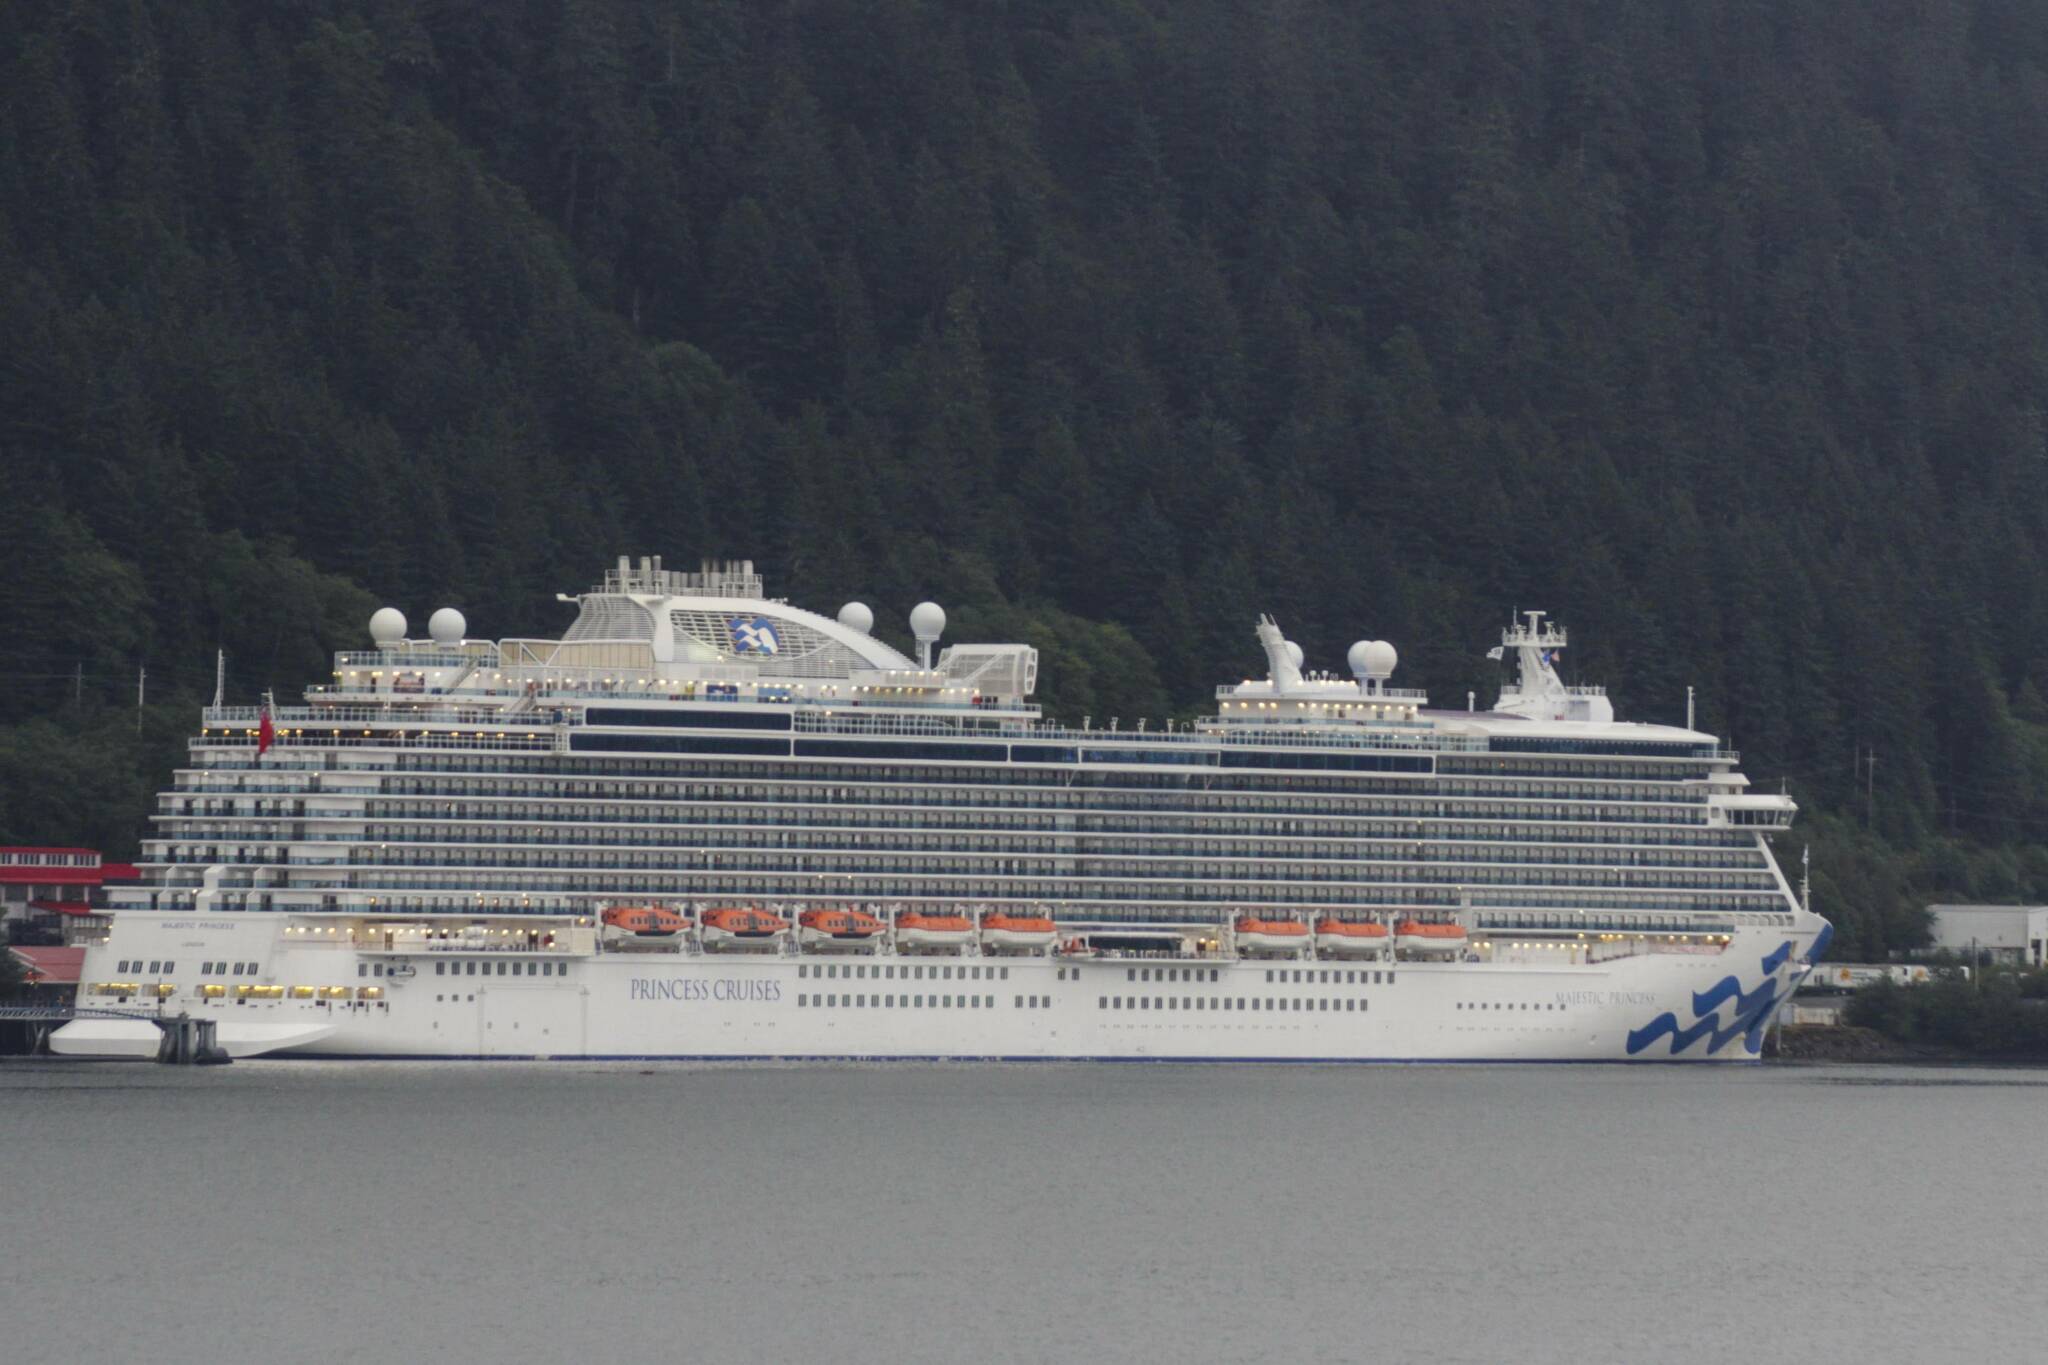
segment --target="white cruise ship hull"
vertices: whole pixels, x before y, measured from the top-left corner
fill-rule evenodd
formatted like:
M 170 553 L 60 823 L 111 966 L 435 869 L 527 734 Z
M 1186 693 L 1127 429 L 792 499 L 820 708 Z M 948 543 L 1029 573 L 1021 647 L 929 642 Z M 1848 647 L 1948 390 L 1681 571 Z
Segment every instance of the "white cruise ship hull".
M 1601 961 L 1287 961 L 1203 958 L 936 958 L 889 954 L 856 963 L 841 955 L 576 954 L 450 947 L 407 954 L 291 939 L 270 916 L 193 917 L 133 912 L 118 915 L 107 943 L 91 949 L 83 976 L 93 980 L 120 958 L 222 959 L 249 966 L 268 984 L 373 990 L 376 998 L 179 1000 L 172 1008 L 222 1020 L 221 1039 L 263 1034 L 266 1055 L 403 1058 L 929 1059 L 1392 1062 L 1753 1060 L 1770 1022 L 1804 971 L 1826 922 L 1806 915 L 1792 928 L 1745 928 L 1717 951 L 1637 951 Z M 95 1021 L 77 1021 L 55 1034 L 54 1049 L 72 1055 L 140 1055 L 133 1046 L 94 1052 Z

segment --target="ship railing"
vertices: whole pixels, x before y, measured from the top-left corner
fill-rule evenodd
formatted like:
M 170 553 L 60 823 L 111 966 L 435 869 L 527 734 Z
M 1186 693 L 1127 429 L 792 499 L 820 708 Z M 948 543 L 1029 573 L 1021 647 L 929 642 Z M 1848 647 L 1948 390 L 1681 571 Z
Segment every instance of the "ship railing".
M 340 651 L 335 655 L 337 666 L 414 671 L 427 667 L 466 667 L 496 655 L 495 647 L 480 647 L 479 653 L 471 653 L 455 650 L 421 648 L 362 651 Z
M 203 742 L 210 746 L 225 745 L 248 750 L 248 758 L 218 756 L 207 759 L 208 770 L 289 771 L 331 771 L 323 764 L 280 761 L 280 753 L 287 758 L 296 749 L 358 748 L 447 750 L 456 752 L 551 751 L 559 748 L 553 732 L 531 736 L 509 734 L 482 738 L 454 734 L 400 735 L 289 736 L 281 734 L 275 739 L 267 757 L 259 760 L 254 753 L 258 740 L 254 735 L 233 734 L 207 737 Z
M 349 947 L 366 956 L 389 956 L 462 954 L 466 955 L 489 954 L 499 955 L 588 956 L 587 950 L 564 944 L 489 943 L 434 939 L 395 940 L 388 944 L 379 936 L 372 939 L 339 940 L 335 945 Z M 488 912 L 494 914 L 531 914 L 529 910 L 501 911 Z
M 1289 701 L 1299 703 L 1325 703 L 1344 706 L 1371 705 L 1384 700 L 1426 704 L 1429 696 L 1427 690 L 1415 689 L 1386 688 L 1376 692 L 1352 691 L 1334 695 L 1319 693 L 1298 693 L 1244 692 L 1242 684 L 1224 684 L 1214 688 L 1214 696 L 1220 700 Z
M 272 723 L 280 729 L 298 726 L 332 726 L 339 724 L 413 725 L 418 724 L 460 724 L 502 726 L 508 723 L 507 713 L 502 709 L 440 706 L 408 706 L 402 703 L 387 707 L 329 706 L 272 708 Z M 253 727 L 260 723 L 260 708 L 247 706 L 206 707 L 202 717 L 205 725 Z M 529 717 L 521 722 L 529 727 L 537 723 Z

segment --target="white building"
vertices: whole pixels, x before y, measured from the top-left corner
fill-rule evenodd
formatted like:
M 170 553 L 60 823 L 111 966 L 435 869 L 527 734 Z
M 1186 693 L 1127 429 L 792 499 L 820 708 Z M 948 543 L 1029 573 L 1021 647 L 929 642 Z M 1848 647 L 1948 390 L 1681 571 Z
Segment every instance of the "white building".
M 1929 906 L 1933 919 L 1933 947 L 1968 955 L 1974 951 L 1990 954 L 1995 960 L 2039 966 L 2044 964 L 2044 949 L 2048 949 L 2048 906 L 1994 905 L 1936 905 Z

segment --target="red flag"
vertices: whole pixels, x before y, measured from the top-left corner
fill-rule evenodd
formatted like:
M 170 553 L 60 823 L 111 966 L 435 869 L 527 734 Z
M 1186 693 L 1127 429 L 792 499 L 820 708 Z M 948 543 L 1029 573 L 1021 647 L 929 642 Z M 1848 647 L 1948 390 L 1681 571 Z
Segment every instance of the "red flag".
M 259 720 L 257 756 L 259 760 L 275 741 L 275 731 L 269 706 L 267 704 L 260 709 Z

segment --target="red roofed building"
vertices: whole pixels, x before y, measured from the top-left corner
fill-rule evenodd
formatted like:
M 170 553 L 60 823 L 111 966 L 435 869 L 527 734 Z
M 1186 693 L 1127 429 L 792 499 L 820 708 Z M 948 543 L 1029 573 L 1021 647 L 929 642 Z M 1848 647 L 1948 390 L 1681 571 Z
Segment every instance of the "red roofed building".
M 61 988 L 60 999 L 69 1000 L 78 982 L 85 953 L 85 947 L 38 945 L 19 945 L 6 950 L 16 958 L 23 968 L 23 984 L 32 989 L 46 987 Z
M 140 880 L 140 872 L 130 864 L 103 862 L 98 850 L 73 847 L 0 847 L 0 924 L 6 939 L 19 943 L 76 943 L 86 937 L 95 937 L 106 928 L 103 888 L 108 882 Z

